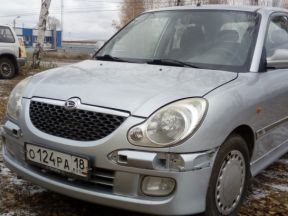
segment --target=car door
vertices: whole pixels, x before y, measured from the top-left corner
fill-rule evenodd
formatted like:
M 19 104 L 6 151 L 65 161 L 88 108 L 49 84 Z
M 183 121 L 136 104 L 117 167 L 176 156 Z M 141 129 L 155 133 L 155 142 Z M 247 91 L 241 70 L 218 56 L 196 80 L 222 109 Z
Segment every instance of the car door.
M 282 68 L 280 69 L 270 69 L 266 72 L 261 73 L 259 82 L 261 83 L 264 94 L 263 100 L 261 106 L 262 112 L 257 118 L 259 129 L 256 133 L 258 140 L 255 153 L 254 154 L 254 160 L 260 159 L 272 151 L 288 141 L 288 68 Z M 277 49 L 288 49 L 288 15 L 284 14 L 273 14 L 270 19 L 266 39 L 264 50 L 268 58 L 272 56 Z

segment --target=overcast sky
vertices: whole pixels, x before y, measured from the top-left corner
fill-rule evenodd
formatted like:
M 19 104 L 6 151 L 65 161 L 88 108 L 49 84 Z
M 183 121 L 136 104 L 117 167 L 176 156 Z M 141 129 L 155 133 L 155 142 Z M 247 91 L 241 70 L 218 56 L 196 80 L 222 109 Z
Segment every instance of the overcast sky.
M 121 0 L 63 0 L 64 6 L 64 14 L 63 18 L 64 30 L 64 40 L 83 39 L 90 39 L 94 40 L 99 39 L 108 39 L 115 31 L 112 26 L 112 21 L 117 20 L 118 22 L 119 11 L 121 4 Z M 16 27 L 36 27 L 38 21 L 41 4 L 41 0 L 0 0 L 1 4 L 0 11 L 0 23 L 12 25 L 14 20 L 17 16 L 21 17 L 16 19 Z M 50 15 L 57 17 L 60 21 L 61 17 L 61 0 L 51 0 Z

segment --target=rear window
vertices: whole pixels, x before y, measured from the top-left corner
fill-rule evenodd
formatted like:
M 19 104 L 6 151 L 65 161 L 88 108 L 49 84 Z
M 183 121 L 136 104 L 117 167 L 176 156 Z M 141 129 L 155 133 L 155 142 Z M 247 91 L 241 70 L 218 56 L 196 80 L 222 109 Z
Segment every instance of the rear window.
M 10 29 L 10 28 L 2 26 L 0 26 L 0 44 L 1 42 L 4 43 L 2 42 L 7 43 L 14 43 L 15 41 L 15 39 L 11 30 Z

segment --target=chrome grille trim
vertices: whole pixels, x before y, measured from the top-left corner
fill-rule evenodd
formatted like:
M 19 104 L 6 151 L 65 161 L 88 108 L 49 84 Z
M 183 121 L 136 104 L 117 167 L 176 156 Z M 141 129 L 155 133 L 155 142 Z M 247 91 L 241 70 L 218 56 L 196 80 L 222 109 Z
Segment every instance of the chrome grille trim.
M 131 115 L 127 112 L 114 110 L 112 109 L 105 108 L 89 105 L 84 104 L 80 104 L 78 107 L 78 109 L 83 110 L 100 113 L 114 115 L 125 117 L 129 117 Z M 63 106 L 64 108 L 65 102 L 66 101 L 50 99 L 34 97 L 30 100 L 32 101 L 44 103 L 60 106 Z
M 114 183 L 115 171 L 106 169 L 100 169 L 101 171 L 106 173 L 107 180 L 104 179 L 100 180 L 96 177 L 94 176 L 98 174 L 99 168 L 93 167 L 88 180 L 84 180 L 72 178 L 65 175 L 66 174 L 54 172 L 50 170 L 44 170 L 43 174 L 43 169 L 36 166 L 33 166 L 29 165 L 29 168 L 40 175 L 45 175 L 45 177 L 50 176 L 48 177 L 53 178 L 53 180 L 59 181 L 59 180 L 71 185 L 77 187 L 85 189 L 89 188 L 92 190 L 100 192 L 103 191 L 108 192 L 112 194 L 114 190 Z
M 114 187 L 114 183 L 115 175 L 114 171 L 104 169 L 94 168 L 92 172 L 91 171 L 90 181 L 96 184 L 99 184 L 105 186 Z

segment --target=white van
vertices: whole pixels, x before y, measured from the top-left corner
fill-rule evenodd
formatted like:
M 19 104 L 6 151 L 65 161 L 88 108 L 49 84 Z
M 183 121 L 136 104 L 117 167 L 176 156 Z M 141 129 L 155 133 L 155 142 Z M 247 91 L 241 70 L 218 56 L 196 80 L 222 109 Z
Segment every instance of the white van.
M 20 66 L 26 65 L 25 64 L 26 59 L 22 57 L 21 52 L 20 45 L 15 32 L 14 31 L 11 27 L 4 25 L 0 25 L 0 78 L 7 79 L 13 78 L 19 71 Z

